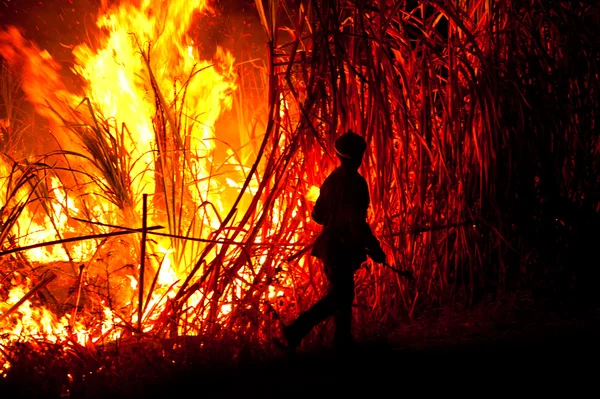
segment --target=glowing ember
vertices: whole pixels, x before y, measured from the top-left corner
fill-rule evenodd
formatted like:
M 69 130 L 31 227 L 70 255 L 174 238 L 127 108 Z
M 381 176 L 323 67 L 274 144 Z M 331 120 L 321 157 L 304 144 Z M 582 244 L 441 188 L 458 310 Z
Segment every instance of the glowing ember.
M 320 191 L 319 187 L 315 186 L 311 186 L 307 194 L 306 195 L 307 200 L 311 202 L 316 202 L 317 199 L 320 193 Z

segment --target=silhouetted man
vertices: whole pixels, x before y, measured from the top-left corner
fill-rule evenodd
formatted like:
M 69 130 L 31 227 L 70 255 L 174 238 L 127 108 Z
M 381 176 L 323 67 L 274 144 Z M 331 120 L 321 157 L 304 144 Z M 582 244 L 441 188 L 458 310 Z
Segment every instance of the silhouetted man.
M 366 141 L 360 136 L 350 130 L 336 140 L 335 145 L 336 154 L 342 163 L 326 179 L 321 187 L 319 196 L 312 213 L 313 220 L 324 227 L 322 232 L 315 242 L 312 255 L 322 260 L 329 285 L 327 294 L 309 309 L 298 317 L 291 325 L 284 327 L 283 332 L 287 342 L 287 348 L 292 354 L 302 340 L 318 323 L 333 315 L 335 323 L 334 345 L 336 349 L 345 349 L 353 343 L 351 331 L 352 313 L 352 304 L 354 297 L 354 273 L 367 258 L 367 253 L 376 263 L 384 263 L 386 259 L 379 243 L 367 222 L 367 212 L 370 202 L 368 187 L 366 181 L 358 172 L 366 147 Z

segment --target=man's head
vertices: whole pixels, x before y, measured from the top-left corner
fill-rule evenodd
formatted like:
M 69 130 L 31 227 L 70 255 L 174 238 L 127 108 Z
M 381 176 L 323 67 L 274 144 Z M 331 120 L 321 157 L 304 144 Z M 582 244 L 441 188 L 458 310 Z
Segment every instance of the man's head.
M 355 133 L 350 129 L 335 141 L 335 146 L 336 154 L 342 162 L 358 168 L 362 161 L 363 156 L 367 146 L 366 142 L 363 137 Z

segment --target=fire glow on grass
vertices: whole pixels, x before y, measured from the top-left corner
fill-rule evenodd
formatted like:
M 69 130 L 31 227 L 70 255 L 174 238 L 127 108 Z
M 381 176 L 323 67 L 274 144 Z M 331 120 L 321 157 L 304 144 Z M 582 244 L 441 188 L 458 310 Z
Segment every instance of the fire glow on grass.
M 23 73 L 22 88 L 38 113 L 48 119 L 54 138 L 60 145 L 57 167 L 46 170 L 43 175 L 17 187 L 8 158 L 0 164 L 0 185 L 3 205 L 14 210 L 26 203 L 10 233 L 15 237 L 12 247 L 19 247 L 91 233 L 106 234 L 118 226 L 140 228 L 142 221 L 142 195 L 150 192 L 148 225 L 162 225 L 171 236 L 208 237 L 221 226 L 222 219 L 240 193 L 250 162 L 228 147 L 220 170 L 215 170 L 215 148 L 224 138 L 215 131 L 215 125 L 222 111 L 232 108 L 233 94 L 237 88 L 233 55 L 220 47 L 210 60 L 198 52 L 187 32 L 194 21 L 209 17 L 214 12 L 204 0 L 163 1 L 159 0 L 130 1 L 114 6 L 103 3 L 97 22 L 100 34 L 96 44 L 83 43 L 73 48 L 74 62 L 72 70 L 83 82 L 81 92 L 73 93 L 64 85 L 58 65 L 48 52 L 40 50 L 26 40 L 16 28 L 0 31 L 0 49 L 10 64 L 20 66 Z M 69 281 L 69 293 L 54 283 L 57 302 L 70 304 L 70 310 L 60 316 L 28 300 L 0 321 L 0 347 L 9 347 L 14 340 L 39 339 L 89 344 L 119 337 L 138 323 L 137 294 L 140 272 L 139 233 L 117 240 L 92 240 L 32 249 L 22 253 L 30 264 L 47 265 L 60 273 L 58 280 Z M 201 253 L 205 245 L 174 238 L 153 236 L 147 243 L 149 256 L 146 266 L 152 269 L 144 283 L 152 288 L 144 303 L 142 331 L 152 330 Z M 205 294 L 197 290 L 189 294 L 177 328 L 177 334 L 198 334 L 201 330 L 197 320 L 208 316 L 214 292 Z M 251 266 L 240 266 L 221 299 L 217 320 L 232 312 L 234 299 L 239 298 L 257 276 Z M 34 285 L 30 278 L 0 282 L 0 293 L 9 292 L 0 304 L 0 316 L 12 308 Z M 216 244 L 202 260 L 206 265 L 218 255 L 223 244 Z M 263 293 L 268 300 L 281 296 L 281 289 L 270 285 Z M 85 304 L 95 310 L 94 317 L 80 318 L 76 312 Z M 91 281 L 98 287 L 94 295 L 81 293 L 81 285 Z M 253 178 L 243 194 L 251 198 L 259 185 Z M 266 249 L 258 258 L 259 263 L 267 260 Z M 318 192 L 313 189 L 309 196 L 314 201 Z M 46 155 L 43 162 L 49 164 L 50 156 Z M 264 238 L 257 236 L 254 242 L 262 242 Z

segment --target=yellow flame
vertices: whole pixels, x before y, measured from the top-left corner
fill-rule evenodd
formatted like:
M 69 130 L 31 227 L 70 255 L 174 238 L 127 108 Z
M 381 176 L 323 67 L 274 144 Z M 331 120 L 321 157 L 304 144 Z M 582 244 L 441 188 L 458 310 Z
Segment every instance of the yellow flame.
M 204 0 L 130 0 L 111 6 L 104 0 L 96 24 L 100 32 L 94 44 L 82 43 L 73 49 L 74 63 L 71 70 L 84 82 L 79 92 L 72 92 L 64 85 L 60 64 L 47 52 L 30 43 L 14 27 L 0 32 L 0 52 L 10 63 L 22 66 L 24 92 L 39 114 L 47 118 L 63 149 L 92 153 L 71 130 L 65 128 L 65 122 L 87 123 L 92 134 L 101 125 L 100 131 L 118 138 L 122 149 L 109 141 L 108 152 L 124 151 L 130 163 L 121 166 L 127 175 L 133 195 L 133 209 L 122 209 L 107 200 L 106 187 L 110 187 L 112 176 L 103 175 L 98 166 L 80 159 L 73 160 L 76 167 L 90 177 L 84 184 L 71 183 L 72 176 L 49 177 L 45 213 L 32 206 L 25 207 L 14 230 L 18 246 L 25 246 L 82 234 L 82 226 L 75 218 L 108 224 L 124 224 L 128 227 L 139 227 L 142 193 L 151 193 L 151 201 L 159 202 L 161 182 L 180 179 L 189 207 L 181 213 L 181 230 L 197 236 L 207 236 L 220 227 L 222 218 L 239 194 L 249 167 L 238 163 L 235 151 L 226 149 L 228 175 L 215 178 L 216 123 L 223 111 L 231 109 L 237 84 L 233 55 L 225 49 L 217 47 L 214 54 L 201 54 L 188 32 L 194 20 L 210 16 L 214 12 Z M 116 324 L 137 323 L 137 291 L 141 284 L 139 280 L 139 253 L 130 249 L 129 258 L 121 260 L 138 266 L 132 274 L 122 274 L 119 286 L 123 292 L 121 300 L 125 310 L 114 312 L 107 303 L 99 303 L 103 318 L 94 332 L 69 315 L 58 317 L 45 308 L 26 301 L 15 312 L 0 323 L 1 345 L 6 345 L 21 336 L 40 337 L 53 341 L 75 339 L 82 344 L 106 338 L 119 338 Z M 184 253 L 166 238 L 154 237 L 148 244 L 156 258 L 148 256 L 149 273 L 158 272 L 154 289 L 145 306 L 143 330 L 147 331 L 176 293 L 182 280 L 181 274 L 199 252 L 190 243 Z M 61 261 L 89 263 L 99 250 L 97 242 L 91 240 L 65 246 L 59 245 L 28 250 L 25 254 L 29 261 L 47 263 Z M 219 316 L 228 316 L 256 276 L 250 265 L 240 269 L 223 296 Z M 7 163 L 0 161 L 0 201 L 15 206 L 30 194 L 24 185 L 11 199 L 5 196 L 11 170 Z M 32 287 L 31 281 L 12 288 L 5 302 L 0 302 L 0 315 L 23 298 Z M 211 301 L 213 294 L 198 290 L 188 297 L 186 311 L 190 317 L 204 317 L 194 313 L 202 301 Z M 153 222 L 174 222 L 159 205 L 151 207 Z M 282 217 L 283 201 L 275 202 L 272 224 L 278 225 Z M 186 169 L 173 167 L 180 175 L 172 179 L 166 175 L 169 164 L 185 163 Z M 102 118 L 97 126 L 81 100 L 88 97 L 94 114 Z M 260 183 L 252 178 L 246 190 L 250 197 L 257 192 Z M 269 285 L 266 296 L 271 299 L 283 294 Z M 282 96 L 281 118 L 285 117 L 290 105 Z M 216 245 L 214 251 L 206 256 L 205 261 L 210 262 L 223 245 Z M 257 259 L 260 265 L 272 259 L 265 253 Z M 94 225 L 94 232 L 108 232 L 107 226 Z M 316 199 L 318 188 L 312 187 L 307 197 Z M 139 237 L 135 236 L 131 247 L 137 248 Z M 0 360 L 1 369 L 11 367 Z M 286 136 L 282 132 L 281 145 L 285 144 Z M 68 276 L 72 279 L 79 277 L 70 271 Z M 293 209 L 290 215 L 295 218 L 298 212 Z

